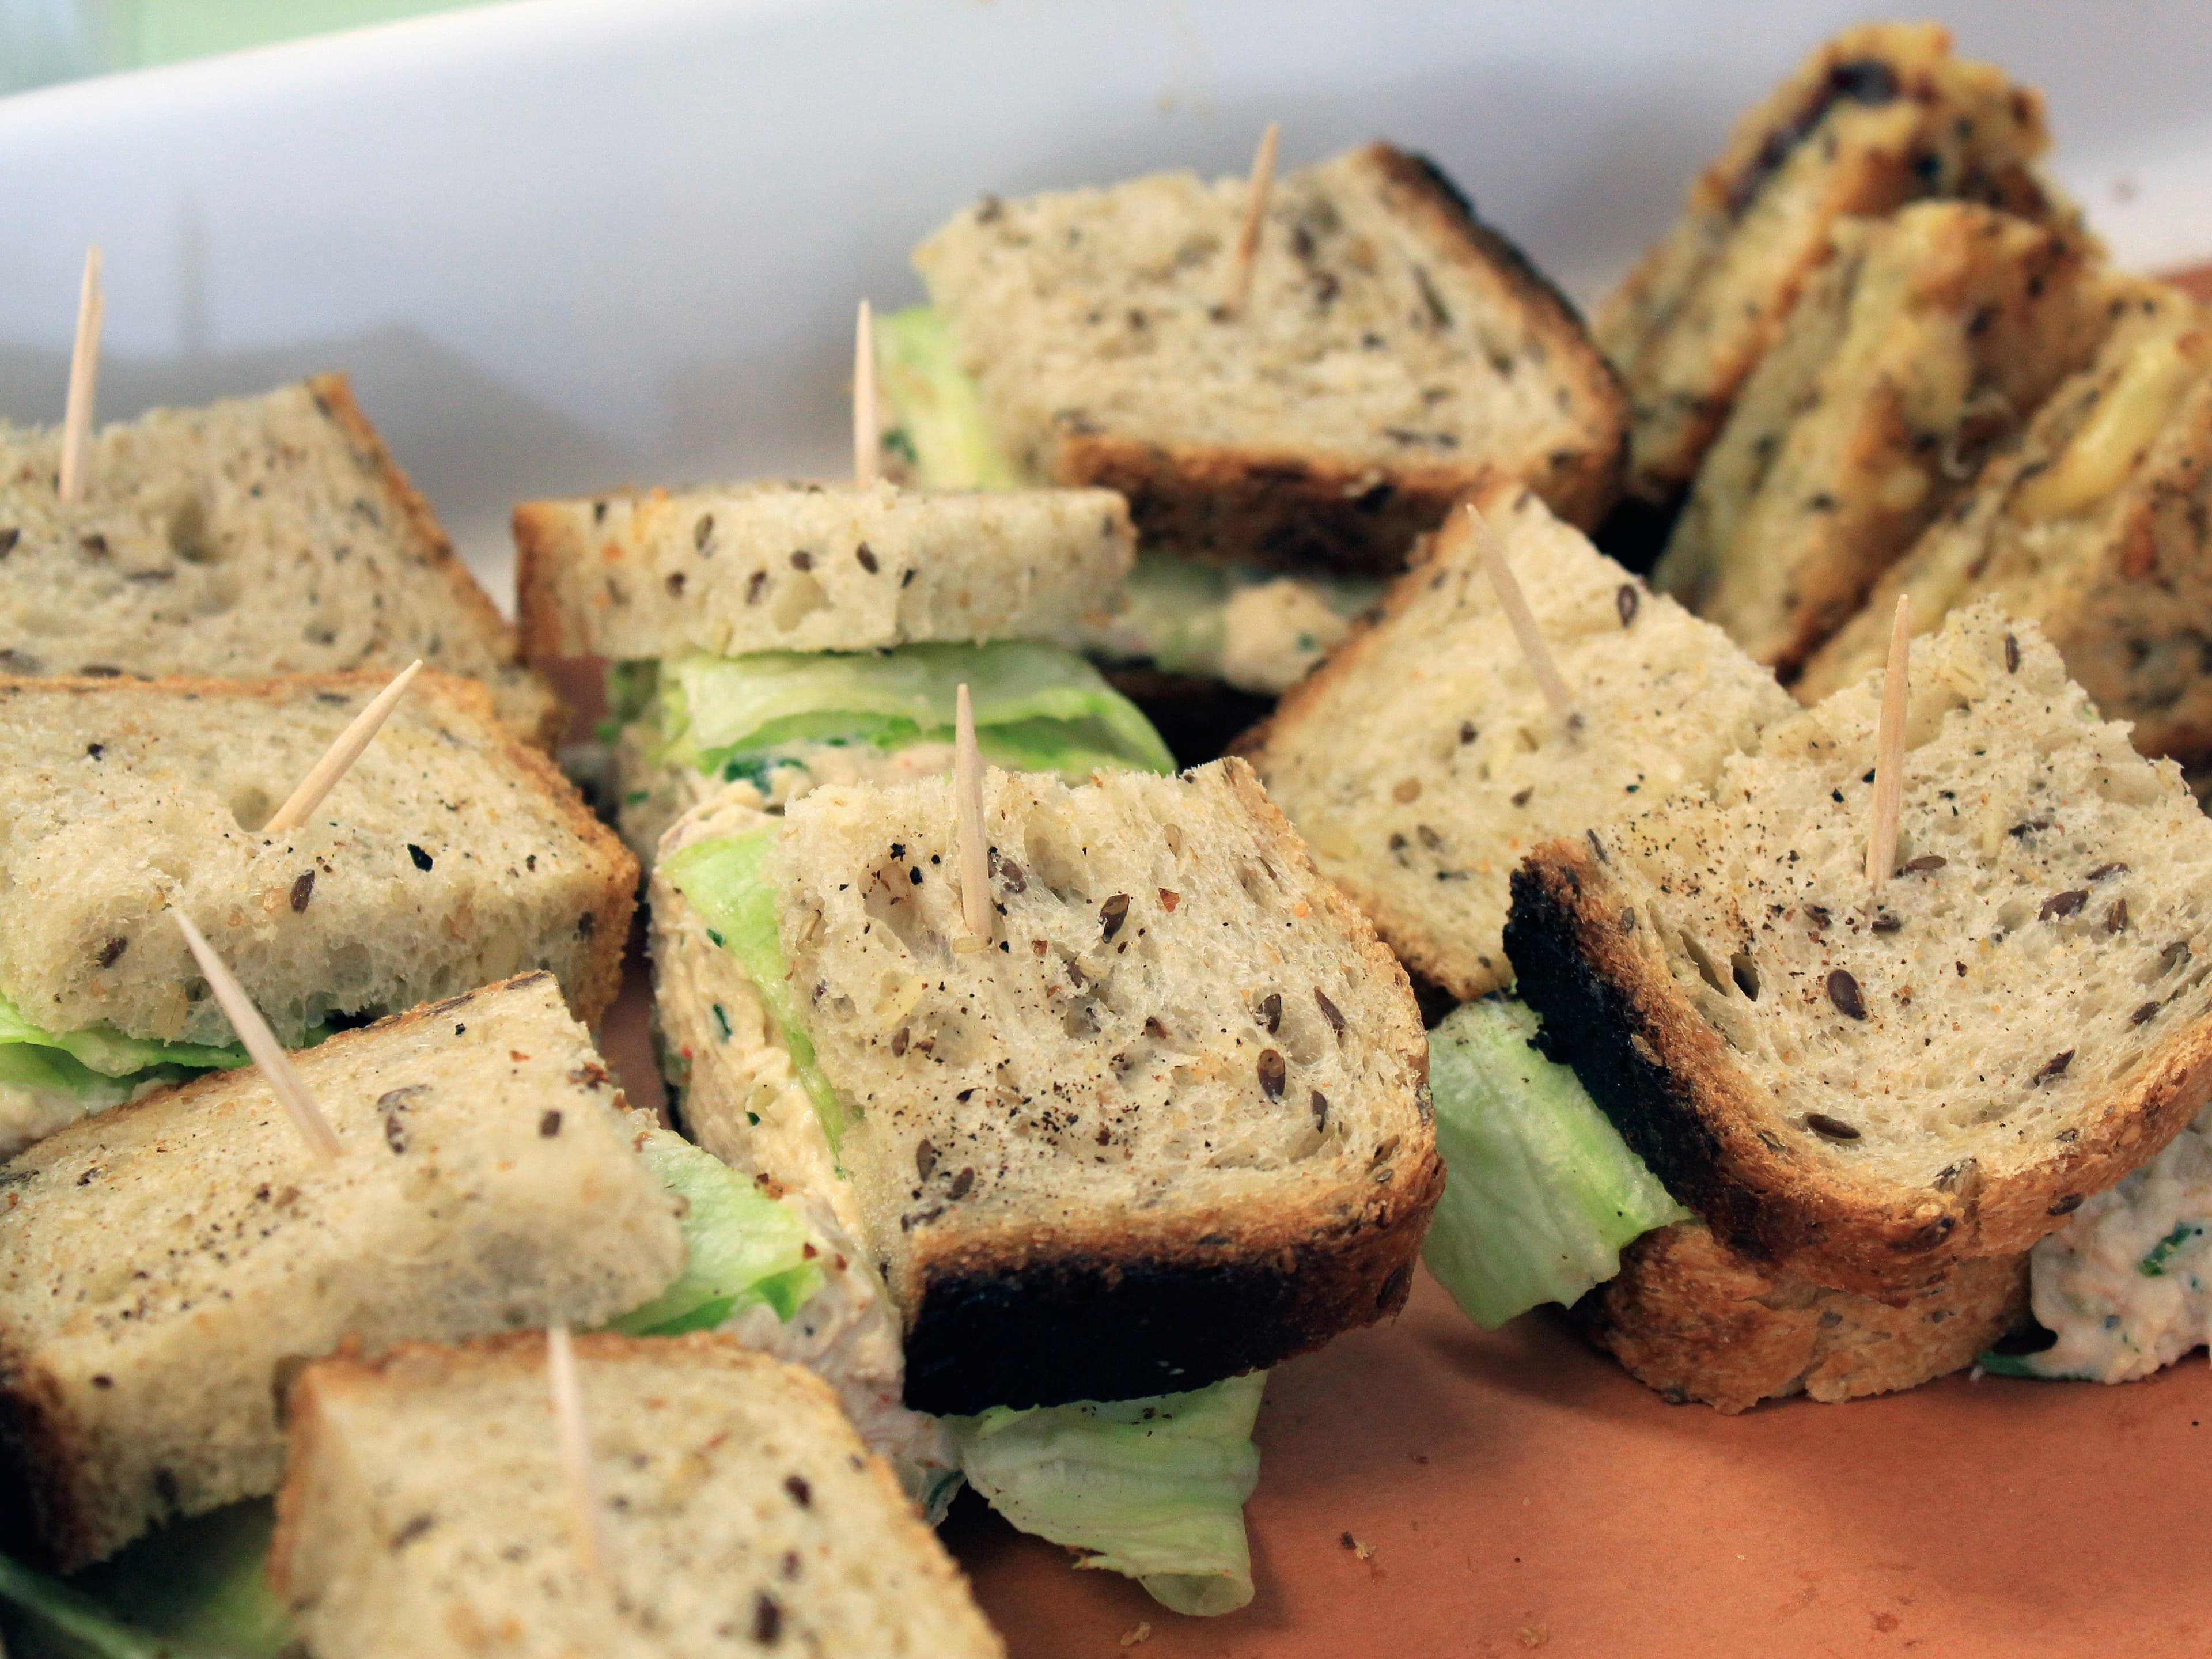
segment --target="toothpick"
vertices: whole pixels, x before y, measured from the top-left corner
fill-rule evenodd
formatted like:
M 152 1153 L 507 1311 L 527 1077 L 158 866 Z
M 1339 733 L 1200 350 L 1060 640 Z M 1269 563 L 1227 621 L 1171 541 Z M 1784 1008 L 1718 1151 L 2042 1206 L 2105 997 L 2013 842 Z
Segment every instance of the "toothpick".
M 265 837 L 277 836 L 298 828 L 312 814 L 368 745 L 423 665 L 419 658 L 398 674 L 356 717 L 264 826 L 261 834 Z
M 1241 313 L 1249 299 L 1265 216 L 1275 172 L 1280 124 L 1270 121 L 1261 137 L 1250 173 L 1244 217 L 1233 252 L 1229 280 L 1224 300 L 1224 309 L 1231 315 Z
M 1877 728 L 1875 791 L 1865 872 L 1873 893 L 1878 899 L 1894 865 L 1902 786 L 1902 763 L 1909 686 L 1910 593 L 1900 593 L 1895 611 Z
M 976 738 L 969 685 L 963 683 L 957 688 L 955 751 L 956 839 L 961 873 L 961 899 L 969 938 L 957 942 L 955 948 L 967 952 L 988 947 L 992 937 L 993 916 L 982 805 L 982 762 Z
M 575 1528 L 577 1552 L 587 1573 L 604 1581 L 607 1575 L 607 1554 L 602 1522 L 602 1507 L 570 1334 L 564 1322 L 554 1322 L 546 1332 L 550 1389 L 565 1485 Z
M 875 355 L 872 343 L 872 309 L 868 301 L 862 300 L 858 309 L 854 370 L 853 422 L 854 467 L 856 485 L 864 491 L 877 483 L 881 437 L 877 409 Z
M 1472 502 L 1466 507 L 1484 566 L 1504 613 L 1553 710 L 1564 716 L 1572 711 L 1572 696 L 1543 640 L 1524 595 L 1506 560 L 1503 537 L 1485 518 Z
M 241 1041 L 312 1152 L 324 1162 L 336 1161 L 341 1149 L 337 1135 L 312 1099 L 284 1049 L 240 985 L 192 921 L 181 909 L 172 912 L 201 971 Z
M 101 252 L 97 244 L 89 244 L 81 287 L 80 301 L 67 394 L 59 472 L 58 497 L 64 506 L 81 503 L 85 491 L 93 428 L 100 337 L 104 311 L 100 279 Z

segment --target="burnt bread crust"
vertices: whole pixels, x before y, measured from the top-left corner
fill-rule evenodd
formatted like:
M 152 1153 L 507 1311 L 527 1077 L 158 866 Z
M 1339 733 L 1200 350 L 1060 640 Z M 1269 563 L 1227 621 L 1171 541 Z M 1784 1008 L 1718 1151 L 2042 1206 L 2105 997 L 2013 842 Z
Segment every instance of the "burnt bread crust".
M 1182 1240 L 1032 1236 L 966 1239 L 921 1256 L 914 1275 L 920 1297 L 907 1314 L 905 1404 L 937 1415 L 973 1414 L 995 1404 L 1024 1407 L 1182 1392 L 1290 1358 L 1402 1310 L 1425 1223 L 1443 1188 L 1443 1166 L 1431 1149 L 1376 1170 L 1364 1188 L 1348 1184 L 1259 1224 L 1227 1217 L 1215 1232 L 1186 1225 Z
M 1947 1279 L 1898 1306 L 1771 1273 L 1725 1249 L 1703 1224 L 1692 1220 L 1653 1231 L 1624 1249 L 1620 1273 L 1585 1294 L 1569 1312 L 1571 1322 L 1591 1343 L 1611 1354 L 1635 1377 L 1675 1403 L 1695 1400 L 1733 1416 L 1765 1400 L 1802 1395 L 1826 1403 L 1913 1387 L 1968 1366 L 2025 1319 L 2028 1304 L 2028 1257 L 1970 1258 Z

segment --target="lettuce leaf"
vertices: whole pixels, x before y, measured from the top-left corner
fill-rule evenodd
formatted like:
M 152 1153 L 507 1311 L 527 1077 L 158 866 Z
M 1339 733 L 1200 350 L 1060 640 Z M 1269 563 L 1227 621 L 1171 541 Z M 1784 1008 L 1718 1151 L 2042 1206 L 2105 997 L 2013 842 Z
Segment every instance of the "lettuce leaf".
M 670 1335 L 717 1328 L 734 1313 L 763 1302 L 786 1322 L 823 1286 L 824 1276 L 806 1256 L 807 1229 L 799 1214 L 763 1193 L 748 1177 L 672 1131 L 650 1130 L 639 1152 L 654 1176 L 688 1201 L 681 1223 L 686 1263 L 679 1277 L 650 1303 L 611 1322 L 611 1328 L 634 1335 Z
M 275 1520 L 271 1502 L 259 1498 L 172 1522 L 66 1582 L 53 1580 L 0 1557 L 0 1600 L 23 1616 L 10 1623 L 11 1653 L 69 1656 L 69 1659 L 276 1659 L 292 1647 L 293 1635 L 285 1609 L 267 1588 L 262 1571 Z
M 664 860 L 661 866 L 672 884 L 700 911 L 715 943 L 734 955 L 760 993 L 835 1154 L 848 1121 L 843 1104 L 817 1065 L 790 991 L 788 974 L 777 930 L 775 887 L 762 873 L 781 824 L 776 823 L 742 835 L 696 842 Z
M 0 1080 L 78 1094 L 99 1094 L 101 1079 L 139 1079 L 143 1074 L 167 1066 L 197 1071 L 240 1066 L 249 1062 L 242 1045 L 216 1046 L 168 1042 L 129 1037 L 104 1024 L 62 1034 L 51 1033 L 30 1021 L 13 1001 L 0 994 Z M 18 1048 L 33 1051 L 26 1055 L 12 1053 Z
M 1231 1612 L 1247 1604 L 1255 1594 L 1242 1508 L 1259 1479 L 1259 1452 L 1250 1439 L 1267 1376 L 1257 1372 L 1188 1393 L 1109 1403 L 1091 1402 L 1026 1410 L 999 1407 L 954 1422 L 964 1473 L 970 1484 L 1015 1527 L 1077 1552 L 1080 1565 L 1137 1577 L 1157 1600 L 1178 1613 L 1208 1615 Z
M 661 757 L 711 775 L 791 743 L 871 744 L 887 749 L 952 738 L 957 686 L 969 684 L 979 740 L 987 757 L 1019 769 L 1045 769 L 1085 778 L 1095 768 L 1175 770 L 1173 757 L 1142 714 L 1079 656 L 1037 641 L 981 644 L 931 643 L 865 653 L 771 652 L 728 658 L 695 653 L 662 662 L 659 672 Z
M 913 484 L 933 489 L 1014 489 L 1026 482 L 1000 449 L 973 378 L 960 366 L 949 328 L 934 309 L 924 304 L 880 316 L 873 323 L 878 386 L 894 412 L 895 423 L 884 443 L 904 460 Z
M 1431 1034 L 1431 1079 L 1438 1152 L 1446 1165 L 1447 1182 L 1424 1245 L 1424 1261 L 1472 1320 L 1489 1329 L 1544 1302 L 1570 1303 L 1619 1272 L 1620 1248 L 1647 1231 L 1689 1218 L 1598 1109 L 1570 1067 L 1548 1060 L 1528 1044 L 1538 1030 L 1536 1015 L 1516 1000 L 1493 998 L 1455 1009 Z

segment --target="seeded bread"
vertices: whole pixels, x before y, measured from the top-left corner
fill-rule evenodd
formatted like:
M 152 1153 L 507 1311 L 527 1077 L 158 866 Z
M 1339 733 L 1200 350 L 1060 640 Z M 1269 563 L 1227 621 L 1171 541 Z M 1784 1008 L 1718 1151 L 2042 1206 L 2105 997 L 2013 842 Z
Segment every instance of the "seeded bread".
M 2106 309 L 2080 240 L 1968 203 L 1914 204 L 1888 220 L 1839 222 L 1830 262 L 1808 283 L 1708 454 L 1652 581 L 1728 631 L 1754 657 L 1791 678 L 1810 651 L 1857 610 L 1873 583 L 1965 487 L 1988 447 L 2014 431 L 2058 382 L 2089 358 L 2106 325 Z
M 285 673 L 380 670 L 386 677 L 415 658 L 488 684 L 504 724 L 542 748 L 558 739 L 566 716 L 547 683 L 520 665 L 514 631 L 459 562 L 427 503 L 410 484 L 352 398 L 344 375 L 330 374 L 264 394 L 185 410 L 159 410 L 101 430 L 94 441 L 85 501 L 68 507 L 58 501 L 59 428 L 0 427 L 0 671 L 16 675 L 194 675 L 255 678 Z
M 1571 307 L 1425 159 L 1376 143 L 1280 176 L 1271 194 L 1248 304 L 1232 317 L 1219 308 L 1247 195 L 1245 180 L 1172 173 L 1006 203 L 989 197 L 936 232 L 913 256 L 1009 458 L 1030 476 L 1121 489 L 1145 539 L 1205 559 L 1389 574 L 1401 567 L 1407 544 L 1464 491 L 1499 477 L 1530 485 L 1572 521 L 1592 524 L 1614 496 L 1625 412 L 1620 392 Z
M 2120 725 L 2102 722 L 2039 632 L 1981 602 L 1913 651 L 1897 872 L 1872 908 L 1863 875 L 1880 675 L 1765 731 L 1758 753 L 1728 760 L 1709 799 L 1685 793 L 1638 818 L 1540 848 L 1514 876 L 1505 946 L 1553 1047 L 1668 1189 L 1708 1221 L 1720 1242 L 1765 1270 L 1899 1302 L 1969 1258 L 2016 1255 L 2163 1146 L 2212 1095 L 2212 832 L 2172 763 L 2142 760 Z
M 1909 1388 L 1965 1368 L 2023 1319 L 2029 1302 L 2027 1256 L 1974 1258 L 1900 1307 L 1771 1273 L 1722 1247 L 1702 1223 L 1692 1221 L 1655 1230 L 1625 1249 L 1620 1274 L 1587 1293 L 1571 1311 L 1575 1324 L 1638 1379 L 1676 1402 L 1694 1399 L 1735 1415 L 1766 1399 L 1803 1394 L 1818 1401 L 1834 1402 Z
M 1464 513 L 1454 514 L 1363 628 L 1238 745 L 1311 850 L 1318 867 L 1361 906 L 1401 960 L 1463 1000 L 1498 989 L 1512 976 L 1501 942 L 1510 873 L 1522 855 L 1541 841 L 1626 817 L 1682 787 L 1711 785 L 1725 755 L 1755 744 L 1760 727 L 1792 712 L 1788 695 L 1719 631 L 1637 581 L 1518 487 L 1500 486 L 1481 500 L 1577 704 L 1565 720 L 1552 712 L 1500 608 Z
M 180 905 L 203 929 L 284 1042 L 296 1043 L 331 1015 L 383 1014 L 536 968 L 556 973 L 577 1017 L 594 1023 L 615 996 L 637 878 L 635 861 L 546 759 L 503 728 L 480 685 L 428 671 L 417 677 L 374 739 L 304 826 L 271 839 L 258 829 L 384 681 L 381 675 L 301 677 L 268 681 L 0 680 L 0 988 L 35 1024 L 60 1033 L 105 1023 L 134 1036 L 210 1044 L 236 1040 L 167 912 Z
M 2212 601 L 2212 345 L 2202 305 L 2161 283 L 2124 281 L 2108 303 L 2113 324 L 2095 359 L 2047 398 L 2020 438 L 1995 454 L 1955 510 L 1934 522 L 1872 592 L 1865 607 L 1812 659 L 1794 690 L 1809 702 L 1855 679 L 1882 661 L 1897 594 L 1910 592 L 1915 625 L 1930 630 L 1954 608 L 1990 593 L 2011 614 L 2036 620 L 2104 715 L 2133 721 L 2138 750 L 2196 761 L 2212 757 L 2212 676 L 2206 668 Z
M 1104 489 L 933 494 L 880 483 L 870 488 L 765 482 L 683 492 L 624 492 L 586 500 L 522 503 L 514 511 L 522 641 L 532 659 L 593 655 L 617 659 L 654 659 L 697 650 L 726 656 L 769 650 L 861 651 L 925 641 L 1061 637 L 1085 614 L 1107 607 L 1134 560 L 1133 536 L 1123 500 Z
M 214 1075 L 68 1127 L 0 1168 L 0 1490 L 9 1508 L 27 1505 L 40 1552 L 65 1570 L 105 1556 L 152 1525 L 276 1489 L 283 1469 L 277 1391 L 291 1365 L 355 1340 L 375 1350 L 403 1339 L 454 1340 L 562 1320 L 589 1327 L 640 1306 L 668 1285 L 684 1261 L 672 1198 L 634 1153 L 619 1092 L 548 975 L 534 974 L 422 1007 L 294 1055 L 301 1080 L 343 1144 L 335 1164 L 319 1163 L 255 1069 Z
M 1808 276 L 1827 257 L 1831 228 L 1844 216 L 1882 216 L 1917 198 L 1953 198 L 1981 203 L 2054 226 L 2070 226 L 2075 216 L 2038 175 L 2033 164 L 2048 145 L 2040 96 L 1990 66 L 1954 59 L 1948 32 L 1933 24 L 1881 23 L 1850 29 L 1819 48 L 1775 93 L 1741 118 L 1720 157 L 1691 186 L 1681 218 L 1645 256 L 1596 317 L 1595 337 L 1626 385 L 1632 411 L 1627 486 L 1632 497 L 1664 507 L 1680 497 Z
M 1405 975 L 1355 909 L 1321 878 L 1243 762 L 1230 759 L 1174 778 L 1122 773 L 1073 788 L 1045 775 L 988 772 L 984 792 L 1000 949 L 961 953 L 949 782 L 819 789 L 792 805 L 769 867 L 779 887 L 781 939 L 819 1066 L 852 1117 L 837 1150 L 860 1227 L 904 1316 L 908 1406 L 938 1414 L 1178 1391 L 1276 1362 L 1402 1306 L 1419 1237 L 1442 1186 L 1425 1087 L 1425 1044 Z M 732 1043 L 761 1041 L 754 1022 L 732 1019 Z
M 449 1347 L 411 1344 L 378 1361 L 324 1360 L 303 1370 L 289 1395 L 290 1460 L 269 1569 L 313 1659 L 595 1655 L 609 1659 L 777 1651 L 888 1659 L 1002 1659 L 1003 1652 L 952 1559 L 907 1504 L 884 1462 L 868 1455 L 821 1381 L 715 1334 L 649 1340 L 594 1334 L 576 1340 L 577 1374 L 597 1486 L 607 1579 L 595 1580 L 580 1553 L 550 1408 L 544 1336 L 530 1332 Z

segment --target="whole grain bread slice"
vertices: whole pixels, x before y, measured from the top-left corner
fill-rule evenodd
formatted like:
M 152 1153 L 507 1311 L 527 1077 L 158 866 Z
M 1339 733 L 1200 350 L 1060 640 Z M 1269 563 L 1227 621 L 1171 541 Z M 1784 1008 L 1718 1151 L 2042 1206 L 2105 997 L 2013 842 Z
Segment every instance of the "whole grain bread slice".
M 781 1651 L 888 1659 L 1003 1659 L 1004 1651 L 945 1547 L 906 1502 L 885 1464 L 867 1453 L 821 1381 L 717 1333 L 644 1340 L 598 1334 L 576 1340 L 576 1370 L 597 1491 L 607 1580 L 596 1579 L 580 1550 L 550 1402 L 545 1338 L 532 1331 L 448 1347 L 410 1343 L 379 1359 L 327 1358 L 305 1369 L 289 1390 L 289 1462 L 269 1571 L 313 1659 L 591 1654 L 611 1658 Z
M 1642 1382 L 1674 1401 L 1698 1401 L 1733 1416 L 1765 1400 L 1804 1395 L 1818 1401 L 1835 1402 L 1907 1389 L 1966 1368 L 2025 1318 L 2028 1303 L 2027 1256 L 1972 1258 L 1900 1306 L 1774 1273 L 1724 1248 L 1701 1221 L 1656 1229 L 1623 1249 L 1620 1273 L 1589 1291 L 1571 1311 L 1576 1327 Z
M 1885 216 L 1909 201 L 1932 197 L 1974 201 L 2057 228 L 2076 217 L 2034 167 L 2048 143 L 2040 96 L 1990 66 L 1954 59 L 1948 32 L 1932 23 L 1876 23 L 1849 29 L 1820 47 L 1773 94 L 1741 117 L 1719 158 L 1692 184 L 1681 217 L 1638 265 L 1596 316 L 1595 338 L 1626 382 L 1632 410 L 1626 489 L 1636 499 L 1665 507 L 1679 499 L 1808 277 L 1826 258 L 1831 228 L 1845 216 Z
M 1512 975 L 1502 943 L 1510 872 L 1524 853 L 1548 838 L 1626 817 L 1682 787 L 1711 785 L 1725 755 L 1755 744 L 1760 727 L 1792 712 L 1788 695 L 1723 634 L 1634 580 L 1521 487 L 1499 485 L 1479 498 L 1576 702 L 1565 718 L 1551 710 L 1499 605 L 1465 513 L 1453 514 L 1360 629 L 1237 745 L 1308 845 L 1319 868 L 1358 903 L 1405 963 L 1463 1000 L 1500 988 Z
M 566 714 L 547 682 L 520 663 L 515 632 L 473 579 L 353 398 L 344 375 L 328 373 L 264 394 L 181 410 L 156 410 L 96 434 L 83 503 L 64 507 L 57 494 L 60 428 L 0 427 L 0 671 L 11 674 L 203 676 L 255 679 L 279 674 L 380 670 L 387 676 L 415 658 L 488 684 L 505 724 L 541 748 L 559 738 Z
M 636 884 L 636 863 L 547 759 L 503 726 L 482 685 L 430 670 L 417 677 L 374 739 L 304 825 L 272 837 L 260 827 L 384 682 L 380 674 L 234 680 L 0 679 L 0 991 L 32 1022 L 58 1034 L 104 1024 L 136 1037 L 217 1045 L 236 1040 L 166 912 L 181 907 L 202 927 L 284 1042 L 297 1043 L 332 1017 L 386 1014 L 532 969 L 555 972 L 576 1016 L 594 1024 L 615 997 Z
M 1909 592 L 1916 628 L 1932 630 L 1954 608 L 1990 594 L 2010 614 L 2035 620 L 2106 717 L 2132 721 L 2138 750 L 2195 762 L 2212 757 L 2212 673 L 2206 670 L 2204 617 L 2212 612 L 2212 338 L 2201 303 L 2163 283 L 2115 278 L 2107 306 L 2112 325 L 2095 357 L 2045 399 L 2018 438 L 1994 453 L 1959 506 L 1932 524 L 1869 595 L 1866 605 L 1812 658 L 1793 690 L 1807 702 L 1818 700 L 1881 664 L 1897 596 Z
M 1144 538 L 1191 557 L 1388 574 L 1401 568 L 1408 544 L 1467 490 L 1501 478 L 1529 485 L 1573 522 L 1593 524 L 1614 496 L 1626 409 L 1620 390 L 1572 307 L 1431 162 L 1379 142 L 1279 177 L 1272 193 L 1248 304 L 1232 316 L 1220 304 L 1247 193 L 1244 180 L 1172 173 L 1005 203 L 990 196 L 934 233 L 913 256 L 1011 460 L 1030 476 L 1121 490 Z
M 1100 489 L 951 493 L 767 481 L 683 491 L 619 492 L 587 499 L 521 503 L 514 512 L 522 640 L 532 659 L 592 655 L 616 659 L 653 659 L 696 651 L 726 656 L 772 650 L 867 651 L 923 641 L 1064 637 L 1087 614 L 1109 609 L 1135 556 L 1127 506 L 1119 495 Z
M 1515 875 L 1504 944 L 1552 1045 L 1671 1192 L 1705 1218 L 1721 1243 L 1768 1271 L 1900 1303 L 1970 1258 L 2016 1255 L 2161 1147 L 2212 1095 L 2212 830 L 2172 764 L 2136 756 L 2124 726 L 2101 721 L 2039 631 L 1980 603 L 1913 651 L 1897 872 L 1874 902 L 1863 878 L 1880 676 L 1765 731 L 1758 752 L 1727 761 L 1710 796 L 1684 793 L 1637 818 L 1540 848 Z
M 2081 239 L 1969 203 L 1916 203 L 1887 219 L 1839 222 L 1830 261 L 1808 282 L 1711 449 L 1651 580 L 1728 632 L 1755 658 L 1791 678 L 1810 652 L 1860 608 L 1870 586 L 1965 489 L 1981 455 L 2018 428 L 2061 380 L 2087 361 L 2109 323 L 2103 293 Z
M 594 1326 L 643 1304 L 666 1286 L 685 1259 L 672 1197 L 636 1155 L 620 1092 L 548 975 L 532 974 L 422 1007 L 293 1055 L 295 1068 L 342 1145 L 334 1162 L 316 1158 L 257 1068 L 211 1076 L 70 1126 L 0 1168 L 0 1500 L 9 1528 L 33 1527 L 35 1552 L 65 1570 L 105 1556 L 152 1525 L 276 1489 L 283 1470 L 279 1389 L 297 1363 L 355 1341 L 374 1350 L 408 1339 L 454 1340 L 561 1321 Z

